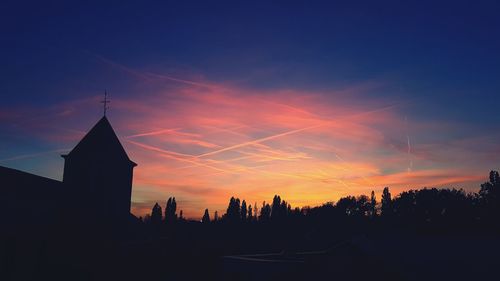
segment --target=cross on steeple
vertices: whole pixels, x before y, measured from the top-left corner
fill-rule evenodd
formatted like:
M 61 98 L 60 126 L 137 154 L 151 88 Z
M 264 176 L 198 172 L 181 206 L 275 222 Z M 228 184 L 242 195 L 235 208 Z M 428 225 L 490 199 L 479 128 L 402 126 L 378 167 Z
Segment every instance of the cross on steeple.
M 110 107 L 108 107 L 108 103 L 110 103 L 110 102 L 107 98 L 107 91 L 105 90 L 104 96 L 104 100 L 101 101 L 102 104 L 103 102 L 103 106 L 104 116 L 106 116 L 107 109 Z

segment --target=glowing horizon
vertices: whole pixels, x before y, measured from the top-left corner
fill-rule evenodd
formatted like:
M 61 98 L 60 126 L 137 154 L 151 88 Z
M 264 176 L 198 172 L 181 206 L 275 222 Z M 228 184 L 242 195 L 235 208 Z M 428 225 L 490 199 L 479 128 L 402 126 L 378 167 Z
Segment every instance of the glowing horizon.
M 438 140 L 444 135 L 451 135 L 457 129 L 451 124 L 413 120 L 403 112 L 412 105 L 412 101 L 392 101 L 364 97 L 364 92 L 377 85 L 357 85 L 343 91 L 311 91 L 288 89 L 261 90 L 242 87 L 231 83 L 197 82 L 127 69 L 128 74 L 153 88 L 147 95 L 135 94 L 114 97 L 111 90 L 111 106 L 108 117 L 131 159 L 137 163 L 134 176 L 132 212 L 137 215 L 147 214 L 156 201 L 163 206 L 168 197 L 175 196 L 186 217 L 200 218 L 205 208 L 224 214 L 230 196 L 236 196 L 260 207 L 263 201 L 270 201 L 275 193 L 295 206 L 316 205 L 348 195 L 368 194 L 373 189 L 379 197 L 383 188 L 388 185 L 395 195 L 403 190 L 425 187 L 463 187 L 473 191 L 484 180 L 492 162 L 486 159 L 474 167 L 455 161 L 471 157 L 468 148 L 484 141 L 471 137 L 462 138 L 452 145 L 447 145 L 450 139 Z M 28 163 L 41 163 L 48 160 L 48 167 L 43 168 L 42 175 L 60 179 L 62 171 L 62 160 L 47 158 L 74 146 L 99 117 L 84 110 L 90 108 L 97 112 L 101 96 L 93 94 L 91 98 L 71 101 L 53 105 L 50 110 L 22 109 L 3 110 L 2 120 L 6 122 L 27 115 L 17 130 L 54 147 L 46 152 L 24 153 L 0 159 L 1 165 L 30 169 Z M 480 157 L 486 157 L 490 147 L 486 147 Z

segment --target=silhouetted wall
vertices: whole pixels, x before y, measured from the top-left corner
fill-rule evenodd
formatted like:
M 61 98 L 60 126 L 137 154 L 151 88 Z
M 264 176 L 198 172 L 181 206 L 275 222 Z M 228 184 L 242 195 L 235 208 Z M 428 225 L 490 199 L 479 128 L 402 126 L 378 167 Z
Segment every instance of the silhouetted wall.
M 76 146 L 68 155 L 62 155 L 65 160 L 63 182 L 71 191 L 74 201 L 86 206 L 89 212 L 93 212 L 102 216 L 113 216 L 127 217 L 130 215 L 133 169 L 137 165 L 129 159 L 107 119 L 103 117 Z
M 4 219 L 2 221 L 2 232 L 8 232 L 19 233 L 19 229 L 35 228 L 38 233 L 43 231 L 53 222 L 60 207 L 63 196 L 64 190 L 61 182 L 47 178 L 0 166 L 0 211 Z

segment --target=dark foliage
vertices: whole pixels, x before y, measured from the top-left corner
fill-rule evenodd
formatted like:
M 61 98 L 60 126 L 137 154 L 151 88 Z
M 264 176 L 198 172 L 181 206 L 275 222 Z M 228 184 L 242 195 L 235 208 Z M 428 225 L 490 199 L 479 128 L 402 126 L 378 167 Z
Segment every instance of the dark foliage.
M 204 215 L 203 215 L 202 219 L 202 223 L 210 223 L 210 218 L 209 214 L 208 209 L 205 209 Z
M 388 187 L 383 189 L 380 202 L 376 200 L 375 194 L 343 197 L 336 202 L 327 202 L 321 206 L 294 208 L 279 196 L 275 194 L 270 205 L 264 201 L 261 208 L 234 197 L 230 198 L 226 212 L 220 219 L 216 210 L 212 221 L 207 208 L 200 220 L 190 220 L 176 215 L 177 205 L 174 197 L 168 198 L 163 219 L 162 207 L 157 202 L 149 214 L 129 228 L 117 228 L 118 223 L 90 224 L 82 226 L 80 221 L 68 219 L 64 226 L 59 225 L 53 233 L 42 234 L 33 230 L 2 237 L 1 254 L 3 268 L 12 269 L 15 263 L 17 267 L 36 268 L 29 274 L 43 280 L 67 280 L 68 276 L 86 280 L 144 280 L 148 279 L 185 280 L 321 280 L 325 279 L 354 280 L 418 280 L 416 272 L 426 272 L 427 266 L 405 268 L 391 263 L 379 261 L 380 255 L 398 260 L 383 252 L 390 250 L 393 237 L 402 237 L 406 248 L 400 249 L 404 258 L 415 256 L 424 259 L 443 252 L 432 252 L 434 245 L 429 242 L 430 237 L 460 238 L 462 242 L 452 244 L 459 254 L 467 248 L 488 250 L 500 235 L 500 181 L 498 173 L 493 171 L 477 193 L 467 193 L 461 189 L 448 189 L 426 188 L 406 191 L 392 197 Z M 487 274 L 495 270 L 495 258 L 476 256 L 486 265 L 475 270 L 477 274 L 452 280 L 490 280 Z M 370 253 L 361 237 L 368 236 L 375 243 L 381 243 L 388 248 L 377 249 Z M 425 275 L 425 280 L 442 280 L 442 275 Z M 430 250 L 419 256 L 414 252 L 419 246 Z M 236 263 L 228 262 L 227 256 L 239 256 Z M 447 267 L 457 267 L 456 261 L 450 261 Z M 34 265 L 22 264 L 30 261 L 25 256 L 34 261 Z M 270 263 L 256 262 L 272 258 Z M 466 261 L 472 256 L 458 256 Z M 443 269 L 448 275 L 455 271 Z M 254 258 L 262 252 L 262 257 Z M 243 254 L 251 254 L 249 259 Z M 37 233 L 36 239 L 31 233 Z
M 156 202 L 152 209 L 151 216 L 151 223 L 155 225 L 159 225 L 161 223 L 162 219 L 162 210 L 161 206 L 157 203 Z
M 167 201 L 167 202 L 165 210 L 165 222 L 173 222 L 177 219 L 176 208 L 177 210 L 177 205 L 175 197 L 170 197 Z

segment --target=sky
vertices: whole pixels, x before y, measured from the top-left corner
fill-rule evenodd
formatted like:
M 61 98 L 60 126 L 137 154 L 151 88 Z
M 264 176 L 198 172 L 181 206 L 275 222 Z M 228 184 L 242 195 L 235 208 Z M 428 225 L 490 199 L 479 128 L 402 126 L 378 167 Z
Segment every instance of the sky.
M 378 196 L 386 185 L 395 194 L 405 190 L 426 187 L 454 187 L 476 192 L 491 170 L 500 170 L 500 35 L 500 4 L 491 1 L 350 1 L 346 4 L 314 1 L 120 1 L 71 3 L 67 1 L 3 1 L 0 5 L 0 165 L 22 170 L 58 180 L 62 179 L 63 161 L 60 155 L 68 152 L 102 116 L 102 100 L 105 89 L 111 101 L 107 116 L 131 159 L 137 163 L 133 180 L 132 213 L 139 215 L 147 214 L 156 201 L 164 207 L 167 197 L 175 196 L 180 210 L 189 218 L 200 218 L 205 208 L 223 214 L 232 195 L 259 206 L 277 194 L 295 206 L 315 206 L 348 195 L 369 194 L 373 189 Z

